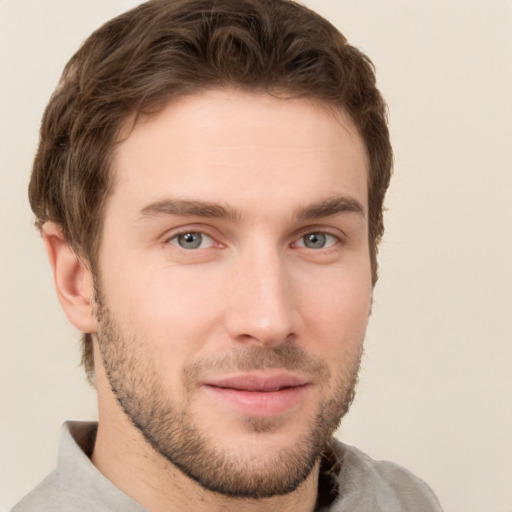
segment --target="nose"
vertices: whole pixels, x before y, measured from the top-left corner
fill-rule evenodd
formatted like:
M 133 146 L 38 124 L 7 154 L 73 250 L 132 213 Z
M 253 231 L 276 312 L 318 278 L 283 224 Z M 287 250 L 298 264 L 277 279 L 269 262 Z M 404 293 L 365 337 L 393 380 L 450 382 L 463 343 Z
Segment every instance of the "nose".
M 276 346 L 295 338 L 299 333 L 301 326 L 301 318 L 295 302 L 292 277 L 285 260 L 277 250 L 263 249 L 248 250 L 238 255 L 232 269 L 228 295 L 230 298 L 225 315 L 226 330 L 231 338 L 241 342 L 254 343 L 269 346 Z

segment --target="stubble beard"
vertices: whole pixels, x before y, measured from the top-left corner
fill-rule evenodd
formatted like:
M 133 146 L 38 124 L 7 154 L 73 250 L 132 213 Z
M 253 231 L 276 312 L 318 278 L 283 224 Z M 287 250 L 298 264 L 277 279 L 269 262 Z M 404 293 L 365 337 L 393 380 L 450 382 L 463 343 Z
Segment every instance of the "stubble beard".
M 179 410 L 169 401 L 160 381 L 155 377 L 156 373 L 143 348 L 142 340 L 128 337 L 117 324 L 107 308 L 97 301 L 96 306 L 97 332 L 96 336 L 106 374 L 113 392 L 130 421 L 142 434 L 153 449 L 190 478 L 206 489 L 233 498 L 257 499 L 288 494 L 306 480 L 316 466 L 326 445 L 349 408 L 354 397 L 361 355 L 361 350 L 351 356 L 350 365 L 341 372 L 332 391 L 319 405 L 301 439 L 291 447 L 274 450 L 270 453 L 247 453 L 246 447 L 218 448 L 215 440 L 196 423 L 186 406 Z M 301 370 L 314 377 L 318 385 L 331 381 L 326 363 L 311 356 L 292 343 L 271 348 L 246 347 L 216 360 L 198 361 L 185 368 L 183 374 L 185 394 L 193 388 L 198 374 L 206 368 L 226 369 L 247 371 L 274 368 Z M 264 435 L 279 428 L 282 418 L 247 417 L 245 424 L 248 433 Z

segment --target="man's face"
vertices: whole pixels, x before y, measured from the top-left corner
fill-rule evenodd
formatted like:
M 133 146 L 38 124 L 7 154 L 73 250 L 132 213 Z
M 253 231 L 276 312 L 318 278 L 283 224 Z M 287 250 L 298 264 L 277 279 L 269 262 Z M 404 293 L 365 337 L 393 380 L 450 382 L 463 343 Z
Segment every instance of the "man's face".
M 367 164 L 362 140 L 348 117 L 305 99 L 277 99 L 269 95 L 216 90 L 176 100 L 154 118 L 140 122 L 119 146 L 115 156 L 115 185 L 107 203 L 99 264 L 96 340 L 113 393 L 135 426 L 160 454 L 204 487 L 232 496 L 260 497 L 289 492 L 307 477 L 352 399 L 372 293 L 367 224 Z

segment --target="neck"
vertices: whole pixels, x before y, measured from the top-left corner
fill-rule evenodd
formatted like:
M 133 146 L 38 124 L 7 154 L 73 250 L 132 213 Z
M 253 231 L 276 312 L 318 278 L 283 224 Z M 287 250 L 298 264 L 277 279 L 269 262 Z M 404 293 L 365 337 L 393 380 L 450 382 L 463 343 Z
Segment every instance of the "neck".
M 179 510 L 183 512 L 261 512 L 278 510 L 284 512 L 312 512 L 315 508 L 318 490 L 319 462 L 295 491 L 285 495 L 259 499 L 232 498 L 207 490 L 183 473 L 150 446 L 141 433 L 129 420 L 111 393 L 99 392 L 107 378 L 99 370 L 96 374 L 99 402 L 99 423 L 95 445 L 91 460 L 101 473 L 119 489 L 151 512 L 160 512 L 168 510 Z
M 319 462 L 305 481 L 294 491 L 285 495 L 259 499 L 232 498 L 207 490 L 191 479 L 157 453 L 142 439 L 147 449 L 142 448 L 136 433 L 133 438 L 121 438 L 117 429 L 110 428 L 102 422 L 100 417 L 95 447 L 91 458 L 93 463 L 107 479 L 126 494 L 152 512 L 158 512 L 166 510 L 179 510 L 183 512 L 261 512 L 278 510 L 284 512 L 313 512 L 316 503 L 318 487 Z

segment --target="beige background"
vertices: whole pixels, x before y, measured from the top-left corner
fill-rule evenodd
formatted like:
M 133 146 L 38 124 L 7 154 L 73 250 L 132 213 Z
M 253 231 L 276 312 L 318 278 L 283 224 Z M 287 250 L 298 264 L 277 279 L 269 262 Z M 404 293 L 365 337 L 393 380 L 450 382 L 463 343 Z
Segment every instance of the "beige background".
M 512 198 L 512 2 L 508 0 L 311 0 L 307 3 L 334 22 L 352 42 L 367 52 L 377 66 L 379 83 L 389 103 L 396 160 L 394 181 L 388 197 L 387 232 L 381 251 L 381 278 L 377 287 L 358 397 L 339 434 L 377 458 L 392 459 L 408 467 L 432 484 L 447 512 L 512 512 Z M 59 425 L 67 418 L 95 418 L 95 398 L 78 365 L 77 333 L 68 326 L 54 295 L 48 266 L 26 202 L 26 189 L 41 114 L 65 62 L 91 30 L 110 17 L 139 2 L 132 0 L 0 0 L 0 301 L 0 508 L 2 512 L 38 481 L 54 464 Z

